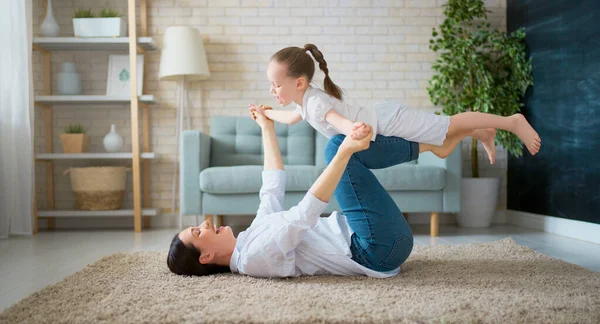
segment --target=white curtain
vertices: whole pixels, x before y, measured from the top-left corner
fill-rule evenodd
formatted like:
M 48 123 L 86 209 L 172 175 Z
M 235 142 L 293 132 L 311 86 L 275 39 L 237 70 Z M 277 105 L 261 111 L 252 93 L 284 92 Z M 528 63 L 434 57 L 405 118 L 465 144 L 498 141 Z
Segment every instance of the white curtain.
M 32 0 L 0 0 L 0 78 L 0 238 L 5 238 L 12 234 L 32 234 L 33 230 L 34 169 L 33 152 L 33 122 L 34 118 L 33 99 L 32 58 L 31 52 L 32 42 Z

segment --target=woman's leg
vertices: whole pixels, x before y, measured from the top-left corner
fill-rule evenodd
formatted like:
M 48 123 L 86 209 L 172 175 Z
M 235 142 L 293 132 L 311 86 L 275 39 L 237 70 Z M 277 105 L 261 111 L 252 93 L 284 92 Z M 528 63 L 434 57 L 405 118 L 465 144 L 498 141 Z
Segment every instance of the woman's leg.
M 419 143 L 411 142 L 399 137 L 389 136 L 377 135 L 375 141 L 370 143 L 369 149 L 354 154 L 359 155 L 361 160 L 368 169 L 378 169 L 385 168 L 418 159 L 419 149 Z
M 335 197 L 353 232 L 351 247 L 353 258 L 356 262 L 376 271 L 389 271 L 398 268 L 410 255 L 413 245 L 413 236 L 409 226 L 398 207 L 367 166 L 376 167 L 383 167 L 405 162 L 418 156 L 418 148 L 416 144 L 402 139 L 377 136 L 377 140 L 366 150 L 353 154 L 335 191 Z M 325 152 L 326 161 L 329 163 L 337 151 L 344 138 L 343 134 L 334 137 L 328 142 Z

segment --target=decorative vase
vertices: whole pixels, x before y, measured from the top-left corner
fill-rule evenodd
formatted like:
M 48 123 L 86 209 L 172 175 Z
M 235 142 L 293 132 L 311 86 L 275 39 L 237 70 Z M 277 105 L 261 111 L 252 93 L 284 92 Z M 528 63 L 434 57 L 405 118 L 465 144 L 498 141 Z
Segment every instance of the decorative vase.
M 59 35 L 60 28 L 55 19 L 53 15 L 52 4 L 52 0 L 47 0 L 47 5 L 46 16 L 40 27 L 40 34 L 45 37 L 55 37 Z
M 116 128 L 115 124 L 111 124 L 111 129 L 109 133 L 104 137 L 103 142 L 104 147 L 107 152 L 112 153 L 120 152 L 123 142 L 123 138 L 116 132 Z
M 61 72 L 57 73 L 57 88 L 58 94 L 63 95 L 76 95 L 81 94 L 81 80 L 79 75 L 76 70 L 74 63 L 68 62 L 62 63 L 62 68 Z

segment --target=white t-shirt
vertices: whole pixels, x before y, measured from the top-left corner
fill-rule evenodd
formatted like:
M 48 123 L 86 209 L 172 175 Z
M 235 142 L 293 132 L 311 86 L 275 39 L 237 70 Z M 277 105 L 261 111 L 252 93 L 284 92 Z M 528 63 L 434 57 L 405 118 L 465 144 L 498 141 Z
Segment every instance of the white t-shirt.
M 329 138 L 342 133 L 325 120 L 325 116 L 330 109 L 333 109 L 341 115 L 353 122 L 365 122 L 373 127 L 373 135 L 371 139 L 373 142 L 377 134 L 377 114 L 376 109 L 364 107 L 356 107 L 329 95 L 323 90 L 309 86 L 306 90 L 303 98 L 303 102 L 302 106 L 297 105 L 296 110 L 311 126 L 326 137 Z
M 325 116 L 329 110 L 333 109 L 341 115 L 353 122 L 361 121 L 371 125 L 373 129 L 372 141 L 374 141 L 377 135 L 400 137 L 410 141 L 435 145 L 442 145 L 446 137 L 450 123 L 450 116 L 438 115 L 424 111 L 411 109 L 403 105 L 392 102 L 379 102 L 370 107 L 360 107 L 351 105 L 332 96 L 320 89 L 309 86 L 305 92 L 302 106 L 297 105 L 296 110 L 313 128 L 328 138 L 343 133 L 325 120 Z

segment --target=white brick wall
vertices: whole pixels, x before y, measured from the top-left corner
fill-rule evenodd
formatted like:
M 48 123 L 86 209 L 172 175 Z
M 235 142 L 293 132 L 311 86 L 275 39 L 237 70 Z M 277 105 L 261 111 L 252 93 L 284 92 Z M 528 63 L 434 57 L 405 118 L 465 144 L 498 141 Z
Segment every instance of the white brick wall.
M 316 44 L 324 54 L 332 79 L 348 92 L 348 100 L 366 105 L 376 100 L 388 99 L 401 101 L 413 108 L 434 111 L 426 90 L 428 80 L 432 74 L 430 67 L 436 56 L 427 48 L 432 28 L 443 21 L 442 8 L 443 0 L 328 0 L 293 1 L 255 0 L 148 0 L 148 32 L 160 45 L 166 27 L 173 25 L 186 25 L 197 27 L 203 35 L 212 76 L 208 81 L 191 83 L 189 90 L 193 128 L 208 131 L 208 118 L 213 115 L 245 115 L 248 103 L 275 104 L 267 90 L 266 67 L 271 54 L 286 46 L 302 46 L 308 42 Z M 151 148 L 162 156 L 152 163 L 152 206 L 168 209 L 170 205 L 176 99 L 174 82 L 158 82 L 160 51 L 147 52 L 144 92 L 157 95 L 160 105 L 151 106 Z M 66 124 L 80 122 L 88 127 L 91 138 L 90 152 L 103 152 L 102 140 L 113 122 L 125 140 L 124 150 L 131 145 L 128 107 L 103 109 L 94 107 L 83 109 L 61 107 L 54 110 L 54 151 L 61 152 L 59 134 Z M 82 79 L 84 94 L 105 94 L 109 52 L 57 52 L 52 55 L 52 73 L 58 72 L 61 62 L 74 61 Z M 61 36 L 72 36 L 72 14 L 76 8 L 89 8 L 98 11 L 106 7 L 117 8 L 126 18 L 126 2 L 117 0 L 54 0 L 54 13 L 61 27 Z M 68 166 L 92 165 L 91 162 L 55 162 L 56 208 L 71 208 L 73 201 L 68 178 L 61 173 Z M 498 151 L 497 165 L 489 167 L 482 149 L 479 156 L 483 174 L 502 177 L 503 189 L 498 209 L 505 210 L 506 153 Z M 505 29 L 505 0 L 487 0 L 487 6 L 492 12 L 490 19 L 493 25 Z M 38 207 L 45 207 L 45 168 L 39 163 L 36 175 Z M 42 109 L 36 111 L 36 151 L 43 152 L 44 136 Z M 42 57 L 34 52 L 35 94 L 42 94 Z M 43 16 L 43 0 L 34 0 L 34 36 L 38 35 Z M 464 174 L 470 174 L 469 141 L 464 142 Z M 320 71 L 315 76 L 316 84 L 321 84 L 324 75 Z M 125 205 L 132 205 L 129 198 Z

